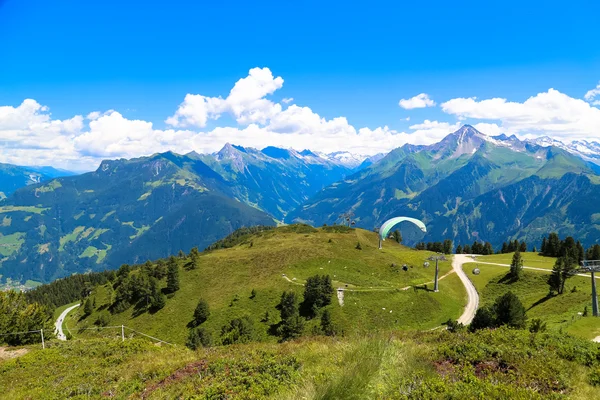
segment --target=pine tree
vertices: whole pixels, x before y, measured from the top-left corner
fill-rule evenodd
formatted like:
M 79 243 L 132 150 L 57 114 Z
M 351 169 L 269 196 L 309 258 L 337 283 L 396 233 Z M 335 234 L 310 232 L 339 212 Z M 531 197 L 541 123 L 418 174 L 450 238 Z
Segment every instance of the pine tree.
M 473 254 L 471 247 L 468 244 L 464 246 L 463 251 L 464 254 Z
M 512 281 L 516 281 L 520 279 L 523 267 L 523 263 L 520 251 L 517 249 L 518 250 L 514 253 L 510 267 L 510 274 Z
M 166 304 L 166 298 L 164 294 L 159 290 L 157 291 L 156 291 L 152 297 L 151 302 L 151 307 L 152 309 L 157 311 L 163 308 Z
M 173 293 L 179 290 L 180 286 L 179 279 L 179 271 L 177 263 L 174 258 L 169 262 L 167 273 L 167 286 L 166 288 L 168 293 Z
M 547 281 L 550 287 L 550 290 L 558 293 L 559 294 L 563 293 L 566 280 L 573 276 L 573 273 L 576 267 L 572 258 L 568 256 L 558 258 L 554 266 L 551 274 Z
M 495 315 L 495 322 L 496 326 L 507 325 L 516 328 L 525 328 L 526 318 L 525 309 L 520 300 L 516 295 L 509 291 L 505 294 L 496 300 L 493 307 L 493 311 Z
M 212 343 L 212 336 L 208 331 L 201 327 L 202 328 L 195 328 L 190 330 L 186 344 L 187 347 L 193 350 L 195 350 L 201 347 L 209 347 Z
M 402 243 L 403 238 L 402 237 L 401 233 L 397 230 L 395 230 L 392 234 L 392 238 L 398 243 Z
M 443 242 L 443 253 L 446 254 L 452 254 L 453 243 L 452 240 L 448 239 L 445 239 Z
M 210 315 L 209 306 L 207 302 L 203 299 L 200 299 L 194 312 L 193 319 L 193 325 L 196 326 L 200 325 L 206 321 Z
M 557 260 L 554 266 L 550 275 L 547 280 L 551 292 L 555 292 L 559 294 L 562 286 L 562 261 Z
M 478 308 L 474 317 L 468 329 L 473 332 L 474 331 L 482 329 L 494 327 L 495 322 L 494 320 L 494 316 L 490 308 L 485 307 Z
M 298 307 L 297 300 L 295 292 L 291 291 L 284 291 L 282 294 L 279 305 L 278 306 L 280 310 L 280 316 L 282 320 L 284 320 L 295 315 L 299 313 Z
M 494 254 L 494 251 L 492 246 L 490 242 L 485 242 L 483 249 L 483 254 L 486 255 L 490 255 Z
M 580 241 L 578 240 L 576 244 L 577 252 L 577 263 L 580 264 L 582 263 L 585 257 L 585 251 Z
M 519 248 L 519 251 L 522 252 L 527 252 L 527 245 L 525 241 L 521 241 Z
M 508 246 L 506 242 L 503 242 L 502 249 L 501 248 L 501 253 L 504 254 L 509 252 L 508 250 Z
M 546 244 L 546 253 L 545 255 L 552 257 L 558 257 L 559 255 L 561 244 L 558 234 L 553 232 L 549 235 L 548 240 Z
M 328 309 L 324 310 L 321 316 L 321 322 L 320 320 L 321 329 L 325 335 L 330 336 L 334 336 L 336 332 L 332 322 L 331 315 Z
M 190 253 L 191 265 L 191 269 L 195 269 L 199 266 L 200 260 L 200 254 L 197 247 L 195 247 L 191 249 Z
M 84 311 L 85 315 L 88 315 L 92 314 L 93 310 L 93 305 L 91 299 L 88 297 L 85 302 L 84 305 Z
M 515 251 L 516 249 L 514 245 L 514 241 L 509 241 L 507 247 L 507 253 L 511 253 Z
M 459 244 L 456 249 L 456 254 L 463 254 L 463 249 L 461 245 Z
M 332 285 L 331 279 L 329 275 L 316 275 L 311 277 L 307 278 L 305 285 L 304 296 L 304 301 L 302 305 L 304 315 L 309 315 L 314 316 L 319 309 L 330 304 L 331 303 L 331 299 L 335 291 Z
M 542 241 L 541 250 L 542 255 L 546 255 L 547 249 L 547 241 L 545 236 Z

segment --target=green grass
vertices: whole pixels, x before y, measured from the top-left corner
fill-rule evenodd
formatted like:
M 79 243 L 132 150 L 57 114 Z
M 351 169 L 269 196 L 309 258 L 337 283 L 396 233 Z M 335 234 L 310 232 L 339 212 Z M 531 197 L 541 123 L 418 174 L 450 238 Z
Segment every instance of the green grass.
M 187 325 L 200 298 L 204 298 L 210 306 L 211 315 L 204 326 L 218 338 L 221 327 L 233 318 L 249 315 L 254 319 L 257 340 L 276 341 L 275 337 L 267 334 L 270 325 L 279 321 L 279 312 L 276 307 L 284 290 L 293 289 L 301 298 L 304 288 L 299 284 L 309 277 L 318 274 L 329 274 L 337 287 L 346 287 L 344 307 L 340 307 L 335 294 L 329 307 L 335 324 L 349 334 L 360 334 L 367 331 L 421 328 L 428 329 L 437 326 L 449 318 L 458 318 L 466 302 L 464 287 L 453 273 L 440 281 L 440 293 L 422 289 L 399 290 L 412 285 L 421 286 L 433 280 L 434 269 L 421 266 L 432 253 L 413 250 L 390 241 L 385 241 L 383 250 L 378 250 L 378 239 L 375 233 L 357 229 L 344 233 L 327 232 L 321 229 L 312 233 L 295 233 L 285 226 L 247 238 L 244 242 L 231 248 L 202 253 L 199 268 L 190 271 L 180 268 L 181 289 L 169 298 L 165 307 L 154 314 L 148 313 L 136 314 L 133 308 L 111 316 L 110 325 L 124 325 L 170 342 L 184 344 L 188 333 Z M 106 288 L 98 288 L 95 293 L 97 305 L 99 309 L 107 302 Z M 93 314 L 80 322 L 79 326 L 91 326 L 101 310 L 96 310 Z M 450 271 L 451 262 L 440 262 L 441 276 Z M 320 322 L 316 319 L 308 322 L 307 333 Z M 268 310 L 271 319 L 268 323 L 260 321 Z M 250 299 L 251 289 L 256 289 L 257 297 Z M 296 278 L 295 283 L 285 280 L 283 274 L 290 279 Z M 407 272 L 402 270 L 403 263 L 410 267 Z M 354 249 L 360 240 L 362 250 Z M 180 266 L 184 265 L 189 260 L 180 260 Z M 433 289 L 430 282 L 427 289 Z
M 9 256 L 20 249 L 20 248 L 25 241 L 24 239 L 25 233 L 19 232 L 4 236 L 0 233 L 0 256 Z
M 47 208 L 38 207 L 32 206 L 1 206 L 0 209 L 0 213 L 15 212 L 27 212 L 31 213 L 40 214 L 49 209 Z
M 38 281 L 28 280 L 25 282 L 25 286 L 29 288 L 34 288 L 42 285 L 44 284 Z
M 78 238 L 80 234 L 84 231 L 85 227 L 83 226 L 78 226 L 70 233 L 60 238 L 59 243 L 60 243 L 59 247 L 59 251 L 64 251 L 64 247 L 67 243 L 71 242 L 75 242 Z
M 523 261 L 523 265 L 529 267 L 549 269 L 551 270 L 556 262 L 556 258 L 552 257 L 548 257 L 542 256 L 537 253 L 531 252 L 525 252 L 521 253 Z M 512 261 L 513 253 L 508 253 L 504 254 L 499 254 L 483 256 L 477 256 L 475 260 L 486 262 L 504 264 L 510 265 Z
M 565 330 L 575 335 L 590 339 L 600 334 L 600 318 L 584 318 L 578 314 L 583 312 L 586 305 L 591 316 L 591 287 L 590 278 L 576 276 L 569 279 L 566 283 L 564 293 L 560 295 L 549 296 L 549 288 L 547 281 L 549 273 L 542 271 L 524 270 L 521 280 L 514 282 L 509 281 L 506 277 L 509 270 L 507 267 L 473 263 L 464 264 L 465 270 L 473 282 L 480 296 L 480 305 L 489 305 L 506 292 L 511 291 L 519 297 L 526 309 L 528 318 L 540 318 L 547 322 L 549 329 Z M 473 275 L 471 270 L 476 267 L 481 271 L 479 275 Z
M 17 358 L 0 361 L 0 385 L 3 389 L 3 398 L 27 398 L 44 399 L 75 398 L 98 399 L 109 397 L 138 399 L 143 398 L 161 399 L 182 398 L 279 399 L 295 400 L 306 399 L 495 399 L 591 399 L 600 397 L 600 389 L 590 384 L 598 375 L 598 346 L 590 342 L 559 334 L 531 334 L 526 331 L 499 329 L 474 333 L 461 332 L 453 334 L 445 331 L 386 335 L 378 334 L 355 338 L 312 337 L 284 343 L 255 343 L 211 348 L 192 351 L 180 346 L 156 346 L 147 340 L 137 338 L 76 340 L 65 342 L 49 341 L 45 351 L 39 345 L 27 347 L 28 353 Z

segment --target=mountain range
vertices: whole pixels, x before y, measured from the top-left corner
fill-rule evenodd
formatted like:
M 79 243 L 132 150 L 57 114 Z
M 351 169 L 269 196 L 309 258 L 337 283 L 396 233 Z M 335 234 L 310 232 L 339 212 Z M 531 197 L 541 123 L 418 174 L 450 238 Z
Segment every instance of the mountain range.
M 115 268 L 124 263 L 138 263 L 197 247 L 202 248 L 244 226 L 304 222 L 317 226 L 341 222 L 340 214 L 350 214 L 358 227 L 376 228 L 388 217 L 403 215 L 422 219 L 429 226 L 426 236 L 409 225 L 401 227 L 407 245 L 422 240 L 453 239 L 456 244 L 477 240 L 490 241 L 495 247 L 510 238 L 536 243 L 550 231 L 577 236 L 585 245 L 600 241 L 600 212 L 595 205 L 600 195 L 600 153 L 594 153 L 597 143 L 583 141 L 567 145 L 549 139 L 521 140 L 514 136 L 488 136 L 467 125 L 435 144 L 427 146 L 407 144 L 388 153 L 369 157 L 342 152 L 328 154 L 270 147 L 260 150 L 228 144 L 214 154 L 189 153 L 181 155 L 169 152 L 128 160 L 104 160 L 96 171 L 74 176 L 60 176 L 63 171 L 3 165 L 0 176 L 6 198 L 0 201 L 0 274 L 3 279 L 48 281 L 77 272 Z
M 410 226 L 405 227 L 407 241 L 451 239 L 463 243 L 479 240 L 489 241 L 497 246 L 508 237 L 538 243 L 544 235 L 553 230 L 565 235 L 573 235 L 587 244 L 600 241 L 600 214 L 595 206 L 600 192 L 599 166 L 560 147 L 548 146 L 503 135 L 490 137 L 467 125 L 430 147 L 406 145 L 393 151 L 376 164 L 329 186 L 288 216 L 288 222 L 305 222 L 315 225 L 339 221 L 340 213 L 351 213 L 356 224 L 364 227 L 375 228 L 383 221 L 393 216 L 404 215 L 422 219 L 429 228 L 425 237 Z
M 0 163 L 0 200 L 8 196 L 18 189 L 22 187 L 46 181 L 58 177 L 75 175 L 72 172 L 58 169 L 47 166 L 40 167 L 22 166 Z
M 96 171 L 25 186 L 0 202 L 0 273 L 4 279 L 48 281 L 73 273 L 117 267 L 124 263 L 138 263 L 197 247 L 201 249 L 244 226 L 275 224 L 321 189 L 351 173 L 353 169 L 309 152 L 298 152 L 270 147 L 261 151 L 227 144 L 218 153 L 207 155 L 192 153 L 181 155 L 170 152 L 129 160 L 104 160 Z

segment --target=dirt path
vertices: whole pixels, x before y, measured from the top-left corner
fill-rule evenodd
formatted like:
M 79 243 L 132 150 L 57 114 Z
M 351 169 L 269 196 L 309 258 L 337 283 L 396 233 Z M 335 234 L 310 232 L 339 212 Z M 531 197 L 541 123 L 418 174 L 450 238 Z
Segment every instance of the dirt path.
M 19 357 L 27 353 L 29 351 L 26 349 L 21 349 L 8 351 L 6 347 L 0 347 L 0 360 L 5 360 L 17 357 Z
M 488 265 L 492 265 L 506 267 L 510 267 L 510 265 L 508 264 L 493 263 L 487 262 L 478 261 L 475 257 L 468 263 L 475 263 Z M 537 267 L 533 267 L 523 266 L 523 269 L 525 269 L 545 272 L 550 273 L 552 272 L 552 269 L 541 268 Z M 590 274 L 580 273 L 574 275 L 576 276 L 580 276 L 590 278 Z M 600 279 L 600 276 L 595 276 L 595 279 Z
M 58 318 L 55 323 L 55 330 L 57 338 L 57 339 L 65 341 L 67 340 L 62 328 L 63 323 L 67 316 L 69 312 L 76 308 L 80 306 L 80 304 L 76 304 L 76 305 L 70 307 L 66 309 L 62 312 Z
M 456 272 L 466 289 L 468 297 L 467 305 L 465 307 L 463 314 L 459 317 L 458 322 L 464 325 L 470 324 L 473 319 L 479 304 L 479 296 L 473 284 L 462 268 L 463 264 L 472 262 L 472 257 L 465 255 L 454 255 L 452 263 L 453 270 Z

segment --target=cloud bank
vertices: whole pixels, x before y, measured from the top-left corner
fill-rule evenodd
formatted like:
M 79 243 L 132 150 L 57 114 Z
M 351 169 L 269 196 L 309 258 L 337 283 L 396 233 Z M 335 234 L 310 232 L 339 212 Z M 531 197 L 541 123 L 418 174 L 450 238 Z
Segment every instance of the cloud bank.
M 107 158 L 131 158 L 170 150 L 180 153 L 217 151 L 227 142 L 257 148 L 272 146 L 330 152 L 343 150 L 361 154 L 373 154 L 389 151 L 406 143 L 419 144 L 430 144 L 438 141 L 467 121 L 486 134 L 494 135 L 502 132 L 526 137 L 549 135 L 565 140 L 600 139 L 600 109 L 594 106 L 600 102 L 600 84 L 586 93 L 582 99 L 573 98 L 554 89 L 533 96 L 521 103 L 499 98 L 479 100 L 475 97 L 450 99 L 435 107 L 436 103 L 425 93 L 399 101 L 400 108 L 409 109 L 433 107 L 437 114 L 445 115 L 450 121 L 438 121 L 432 118 L 409 126 L 408 132 L 401 132 L 385 126 L 355 128 L 342 116 L 327 120 L 308 107 L 294 104 L 292 97 L 276 102 L 268 98 L 284 86 L 284 78 L 273 75 L 269 68 L 252 68 L 246 77 L 239 79 L 225 97 L 210 97 L 199 94 L 187 94 L 180 105 L 165 120 L 165 128 L 156 128 L 151 121 L 128 119 L 116 110 L 92 110 L 85 116 L 77 115 L 65 120 L 52 119 L 49 107 L 27 98 L 19 106 L 0 106 L 0 162 L 22 165 L 49 165 L 77 170 L 90 170 L 96 168 L 100 161 Z M 232 126 L 222 125 L 207 131 L 208 121 L 214 121 L 218 125 L 225 114 L 236 123 Z

